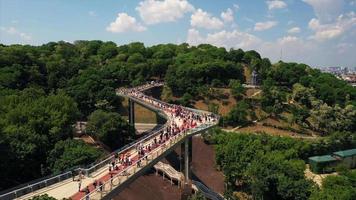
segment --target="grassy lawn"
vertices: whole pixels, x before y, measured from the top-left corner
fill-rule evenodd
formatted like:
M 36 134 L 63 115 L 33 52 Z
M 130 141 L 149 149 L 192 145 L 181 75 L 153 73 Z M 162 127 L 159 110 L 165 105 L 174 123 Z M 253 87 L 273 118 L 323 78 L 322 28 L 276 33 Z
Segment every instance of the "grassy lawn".
M 276 136 L 291 136 L 296 135 L 296 133 L 289 131 L 283 130 L 276 128 L 265 126 L 257 124 L 255 125 L 253 125 L 245 127 L 238 129 L 238 132 L 253 133 L 264 133 Z
M 135 122 L 138 123 L 156 123 L 157 121 L 157 117 L 155 113 L 137 104 L 135 104 Z M 119 111 L 122 116 L 127 119 L 128 119 L 128 100 L 126 97 L 124 101 L 123 100 L 123 104 L 124 108 L 123 109 Z
M 209 111 L 209 105 L 217 105 L 218 107 L 218 111 L 220 115 L 225 116 L 228 114 L 231 109 L 235 106 L 237 102 L 236 101 L 233 97 L 230 92 L 230 89 L 222 88 L 212 88 L 218 93 L 222 95 L 217 95 L 211 98 L 205 97 L 204 100 L 195 101 L 194 104 L 194 108 L 198 108 L 197 109 Z

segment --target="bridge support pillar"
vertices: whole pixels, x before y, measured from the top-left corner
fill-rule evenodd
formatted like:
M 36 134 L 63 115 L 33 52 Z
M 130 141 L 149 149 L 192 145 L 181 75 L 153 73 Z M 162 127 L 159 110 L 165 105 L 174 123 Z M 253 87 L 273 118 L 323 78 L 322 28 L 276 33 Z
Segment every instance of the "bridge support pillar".
M 135 112 L 134 105 L 134 101 L 129 98 L 129 124 L 133 127 L 135 127 Z
M 187 138 L 181 146 L 181 161 L 180 165 L 181 170 L 184 174 L 185 178 L 185 183 L 187 183 L 190 181 L 191 177 L 191 171 L 192 153 L 192 138 L 190 137 L 191 138 Z
M 181 200 L 188 200 L 188 199 L 191 194 L 192 189 L 191 188 L 191 171 L 192 151 L 192 139 L 193 138 L 189 137 L 181 144 L 181 155 L 180 159 L 181 163 L 180 167 L 184 175 L 184 183 L 182 189 L 183 189 L 181 195 Z

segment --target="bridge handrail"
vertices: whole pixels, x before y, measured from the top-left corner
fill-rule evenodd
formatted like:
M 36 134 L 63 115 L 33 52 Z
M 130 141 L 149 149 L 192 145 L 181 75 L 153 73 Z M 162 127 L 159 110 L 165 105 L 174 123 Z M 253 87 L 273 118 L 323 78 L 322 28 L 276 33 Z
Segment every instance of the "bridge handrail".
M 116 153 L 120 154 L 121 153 L 128 149 L 129 149 L 134 146 L 147 140 L 152 137 L 156 136 L 160 131 L 166 127 L 166 125 L 164 125 L 164 126 L 157 130 L 151 133 L 146 135 L 138 140 L 132 142 L 117 150 L 112 153 L 112 154 L 114 153 L 115 154 L 108 157 L 108 158 L 102 161 L 101 162 L 94 165 L 87 169 L 84 169 L 84 172 L 85 170 L 88 175 L 91 173 L 87 173 L 87 171 L 89 171 L 104 163 L 106 164 L 114 158 Z
M 134 167 L 136 167 L 137 163 L 146 159 L 145 156 L 135 161 L 129 166 L 124 170 L 119 173 L 118 173 L 111 178 L 106 181 L 103 183 L 103 187 L 105 187 L 105 185 L 111 183 L 111 181 L 118 177 L 124 173 L 125 173 Z M 81 200 L 87 199 L 86 198 L 86 197 L 90 196 L 99 191 L 97 190 L 93 190 L 88 194 L 81 198 Z M 155 148 L 148 154 L 152 155 L 154 155 L 155 152 L 158 152 L 162 150 L 161 148 Z M 188 133 L 189 131 L 186 132 L 175 136 L 177 140 L 180 137 L 184 137 L 189 134 Z M 167 148 L 173 145 L 173 144 L 168 143 L 168 146 L 165 147 Z M 159 145 L 160 147 L 167 143 L 163 143 Z M 157 155 L 154 159 L 153 156 L 151 161 L 158 157 Z M 147 161 L 146 165 L 147 165 L 149 161 Z M 147 155 L 147 156 L 148 157 L 149 155 Z
M 10 195 L 12 193 L 16 195 L 17 197 L 16 193 L 22 190 L 27 190 L 36 185 L 39 185 L 45 183 L 45 188 L 46 187 L 48 186 L 46 183 L 52 181 L 50 180 L 56 179 L 59 177 L 65 176 L 69 174 L 72 175 L 72 171 L 80 171 L 84 172 L 88 177 L 89 175 L 93 169 L 97 169 L 98 166 L 102 166 L 100 168 L 105 165 L 109 163 L 115 156 L 115 153 L 121 153 L 139 143 L 141 143 L 147 140 L 152 137 L 156 136 L 160 131 L 166 127 L 166 124 L 159 129 L 151 133 L 146 135 L 138 140 L 132 142 L 112 152 L 110 156 L 102 160 L 95 164 L 93 163 L 88 165 L 88 168 L 81 168 L 83 167 L 76 168 L 49 178 L 40 181 L 11 191 L 7 193 L 3 194 L 0 195 L 0 198 Z M 61 181 L 58 181 L 53 183 L 49 185 L 51 185 L 59 182 Z M 39 189 L 43 188 L 44 187 L 40 187 Z M 28 191 L 27 193 L 23 193 L 25 194 L 29 193 Z
M 216 124 L 209 123 L 207 124 L 203 124 L 195 128 L 193 128 L 181 134 L 175 135 L 176 139 L 181 139 L 187 136 L 187 135 L 191 135 L 191 134 L 208 128 L 215 125 Z M 137 165 L 137 162 L 142 161 L 146 158 L 144 156 L 136 161 L 133 162 L 132 165 L 131 165 L 124 170 L 122 171 L 103 183 L 103 188 L 105 188 L 105 185 L 109 184 L 117 178 L 123 173 L 128 171 Z M 88 194 L 81 198 L 81 200 L 84 200 L 92 195 L 97 192 L 100 192 L 97 190 L 93 190 Z M 152 155 L 154 155 L 154 152 L 157 152 L 163 149 L 160 148 L 156 148 L 150 152 L 147 156 Z M 168 148 L 174 145 L 175 143 L 173 144 L 168 142 L 168 145 L 164 148 Z M 154 159 L 153 156 L 151 162 L 159 156 L 157 155 Z M 159 146 L 164 146 L 162 145 L 167 143 L 164 143 Z M 148 162 L 148 160 L 146 164 L 147 166 Z M 222 199 L 217 199 L 220 200 Z
M 62 173 L 51 177 L 28 185 L 14 190 L 9 191 L 11 192 L 4 193 L 0 195 L 0 199 L 8 197 L 8 198 L 13 199 L 11 198 L 16 198 L 18 197 L 18 193 L 20 193 L 20 196 L 24 195 L 33 191 L 33 187 L 38 186 L 36 185 L 44 184 L 44 187 L 39 186 L 38 189 L 40 189 L 48 186 L 47 183 L 50 182 L 52 183 L 48 185 L 52 185 L 62 181 L 70 177 L 74 174 L 73 173 L 72 171 L 78 171 L 82 168 L 76 168 L 76 169 Z M 28 190 L 31 189 L 31 191 L 26 192 L 26 190 Z M 64 176 L 64 179 L 62 179 L 60 178 Z M 51 181 L 54 180 L 56 181 Z M 22 193 L 20 192 L 23 191 Z

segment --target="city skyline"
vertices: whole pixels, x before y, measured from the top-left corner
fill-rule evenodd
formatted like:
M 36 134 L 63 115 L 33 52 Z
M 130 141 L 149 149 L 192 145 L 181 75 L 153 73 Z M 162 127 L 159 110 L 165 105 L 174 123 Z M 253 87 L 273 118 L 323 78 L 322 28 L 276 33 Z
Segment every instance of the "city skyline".
M 0 5 L 0 43 L 7 44 L 25 44 L 38 45 L 52 41 L 98 40 L 113 41 L 120 45 L 137 41 L 142 42 L 149 46 L 162 43 L 181 43 L 186 42 L 192 45 L 206 43 L 227 48 L 241 48 L 245 50 L 255 49 L 264 57 L 270 58 L 272 62 L 278 61 L 282 55 L 283 61 L 300 62 L 305 63 L 314 67 L 329 66 L 355 67 L 356 58 L 353 54 L 356 50 L 356 0 L 292 0 L 254 1 L 238 0 L 232 1 L 194 0 L 167 0 L 163 1 L 149 0 L 134 0 L 82 1 L 78 0 L 72 1 L 45 1 L 1 0 Z

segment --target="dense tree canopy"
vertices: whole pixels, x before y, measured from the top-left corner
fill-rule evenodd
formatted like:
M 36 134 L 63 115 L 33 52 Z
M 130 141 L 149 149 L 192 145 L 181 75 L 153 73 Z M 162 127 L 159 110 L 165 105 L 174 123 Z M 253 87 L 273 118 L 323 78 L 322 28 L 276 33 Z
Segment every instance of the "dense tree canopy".
M 48 165 L 53 172 L 57 173 L 65 170 L 75 166 L 87 165 L 93 162 L 99 158 L 103 154 L 97 149 L 86 144 L 82 141 L 78 140 L 73 140 L 67 139 L 69 140 L 60 141 L 56 143 L 54 147 L 50 152 L 47 161 Z
M 89 117 L 87 127 L 87 132 L 91 135 L 98 139 L 108 146 L 113 150 L 123 146 L 126 143 L 132 140 L 134 136 L 134 132 L 133 127 L 130 126 L 127 121 L 122 118 L 119 114 L 112 112 L 106 112 L 102 110 L 95 110 Z
M 305 165 L 305 161 L 309 156 L 326 154 L 334 151 L 351 148 L 356 146 L 356 137 L 351 133 L 336 133 L 329 137 L 316 141 L 305 141 L 291 138 L 263 135 L 241 134 L 231 133 L 215 130 L 210 133 L 210 137 L 206 137 L 211 142 L 216 143 L 216 162 L 224 173 L 228 187 L 228 193 L 237 190 L 241 190 L 250 194 L 256 199 L 308 199 L 310 196 L 313 199 L 329 199 L 327 198 L 321 198 L 332 194 L 321 194 L 313 183 L 305 179 L 304 175 Z M 339 182 L 335 181 L 329 185 L 337 186 L 338 184 L 345 185 L 343 195 L 347 197 L 342 199 L 350 199 L 354 187 L 349 184 L 355 179 L 354 174 L 349 179 L 351 182 Z M 324 190 L 336 191 L 342 189 L 337 187 L 333 189 L 326 184 Z M 328 178 L 324 181 L 328 182 Z M 345 178 L 340 178 L 344 181 Z
M 348 171 L 345 173 L 343 173 L 338 176 L 329 176 L 324 179 L 322 183 L 322 188 L 320 189 L 316 189 L 316 191 L 311 195 L 310 200 L 327 200 L 331 199 L 346 200 L 351 200 L 356 199 L 356 171 Z
M 356 125 L 355 117 L 356 109 L 356 89 L 344 81 L 340 80 L 333 75 L 325 73 L 321 73 L 319 70 L 313 69 L 304 64 L 290 63 L 285 63 L 281 61 L 274 65 L 264 74 L 265 78 L 262 85 L 263 95 L 261 101 L 262 108 L 267 112 L 273 115 L 277 115 L 284 111 L 290 110 L 294 116 L 295 122 L 303 127 L 312 129 L 323 134 L 328 134 L 337 131 L 356 131 Z
M 0 96 L 0 141 L 1 149 L 5 150 L 0 155 L 3 161 L 0 165 L 2 178 L 4 184 L 18 181 L 24 178 L 34 178 L 40 176 L 47 168 L 41 170 L 41 165 L 46 166 L 46 159 L 49 151 L 53 148 L 55 143 L 61 140 L 72 137 L 72 124 L 74 123 L 78 113 L 78 109 L 74 100 L 62 92 L 45 96 L 43 90 L 30 88 L 24 90 L 7 96 Z

